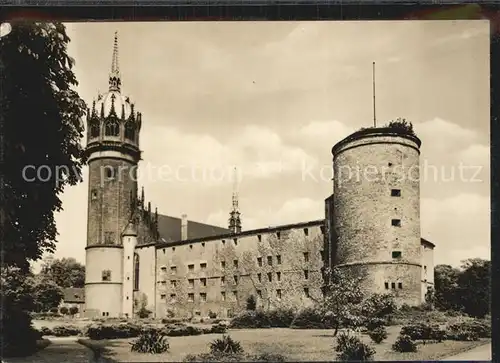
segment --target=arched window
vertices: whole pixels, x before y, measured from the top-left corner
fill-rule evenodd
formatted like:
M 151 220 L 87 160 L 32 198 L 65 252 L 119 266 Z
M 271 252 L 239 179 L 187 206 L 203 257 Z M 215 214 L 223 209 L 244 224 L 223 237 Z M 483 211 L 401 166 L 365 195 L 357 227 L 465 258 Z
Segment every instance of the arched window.
M 100 126 L 98 121 L 96 120 L 92 120 L 90 126 L 90 134 L 91 138 L 95 138 L 99 137 L 100 131 Z
M 135 125 L 131 122 L 130 121 L 125 124 L 125 138 L 132 141 L 135 141 Z
M 134 291 L 138 291 L 139 289 L 139 257 L 137 253 L 135 253 L 134 256 Z
M 107 121 L 105 125 L 105 135 L 108 136 L 119 136 L 119 123 L 115 120 L 109 120 L 111 121 Z

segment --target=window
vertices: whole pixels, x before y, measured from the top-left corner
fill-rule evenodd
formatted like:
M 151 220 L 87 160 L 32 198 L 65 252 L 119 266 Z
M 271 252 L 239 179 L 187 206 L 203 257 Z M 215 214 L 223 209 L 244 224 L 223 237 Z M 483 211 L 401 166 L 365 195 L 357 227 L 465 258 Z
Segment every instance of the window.
M 279 231 L 277 233 L 277 239 L 280 239 L 281 237 L 281 235 Z
M 114 179 L 114 169 L 110 166 L 106 166 L 108 167 L 105 167 L 106 172 L 105 174 L 107 179 L 110 180 Z
M 262 257 L 258 257 L 257 260 L 259 268 L 260 267 L 262 267 Z
M 234 244 L 237 245 L 237 238 L 232 239 L 234 240 Z
M 177 288 L 177 280 L 171 280 L 171 287 L 175 288 L 176 286 Z
M 237 268 L 238 268 L 238 260 L 235 259 L 233 262 L 234 267 Z
M 401 220 L 399 219 L 393 219 L 392 218 L 391 223 L 392 226 L 401 227 Z
M 176 294 L 170 294 L 170 301 L 173 302 L 176 300 Z
M 308 270 L 304 270 L 304 279 L 307 280 L 308 280 L 308 276 L 309 272 Z
M 221 286 L 224 286 L 225 284 L 225 278 L 223 275 L 221 278 Z
M 189 246 L 190 249 L 193 249 L 193 245 L 191 243 Z
M 309 261 L 309 253 L 307 252 L 305 252 L 303 253 L 304 257 L 304 261 L 307 262 Z
M 267 273 L 269 283 L 270 282 L 272 282 L 272 273 L 268 272 L 270 273 Z
M 131 280 L 130 279 L 129 275 L 128 277 L 127 275 L 127 281 Z
M 160 281 L 161 285 L 166 285 L 166 281 L 165 280 L 161 280 L 163 281 Z
M 205 242 L 203 242 L 201 243 L 202 247 L 205 247 Z
M 308 228 L 304 228 L 304 232 L 305 236 L 308 236 Z
M 402 254 L 401 251 L 392 251 L 392 258 L 394 259 L 401 258 Z
M 194 302 L 194 293 L 189 293 L 188 296 L 188 302 Z
M 134 291 L 138 291 L 139 289 L 139 281 L 140 267 L 139 256 L 136 252 L 134 255 Z
M 119 136 L 119 123 L 115 120 L 109 120 L 111 121 L 107 121 L 105 125 L 105 135 L 108 136 Z
M 223 240 L 221 241 L 224 246 L 225 244 L 225 240 Z
M 175 252 L 175 247 L 172 247 L 172 251 Z
M 259 282 L 262 282 L 262 277 L 261 273 L 258 273 L 257 276 Z
M 321 233 L 324 235 L 325 233 L 325 226 L 320 226 Z
M 277 264 L 281 264 L 281 255 L 277 255 L 276 257 L 277 261 Z
M 387 282 L 385 282 L 385 289 L 389 289 L 389 283 Z
M 166 298 L 166 294 L 161 294 L 160 297 L 161 300 L 165 300 Z M 128 300 L 128 297 L 127 298 Z
M 160 269 L 162 273 L 165 273 L 167 269 L 166 266 L 162 266 Z
M 309 292 L 309 288 L 304 288 L 304 293 L 307 298 L 311 297 L 310 296 Z
M 282 297 L 282 293 L 281 289 L 277 289 L 279 290 L 276 290 L 278 300 L 279 299 L 283 298 Z
M 205 293 L 200 293 L 200 299 L 202 302 L 206 302 L 207 294 Z
M 391 283 L 391 288 L 394 289 L 395 289 L 395 283 L 393 283 L 395 282 Z
M 166 249 L 164 247 L 163 249 L 163 254 L 167 253 L 166 252 Z
M 93 200 L 97 200 L 98 194 L 97 195 L 97 190 L 93 189 L 91 193 L 91 199 Z
M 268 256 L 267 259 L 267 264 L 270 266 L 272 266 L 273 262 L 272 264 L 272 256 Z
M 189 286 L 190 288 L 194 288 L 194 279 L 188 279 Z
M 236 285 L 238 282 L 238 276 L 236 275 L 233 276 L 234 282 Z
M 261 290 L 257 290 L 257 294 L 259 298 L 262 298 L 262 291 Z
M 129 140 L 134 141 L 135 139 L 135 127 L 133 123 L 129 121 L 125 125 L 125 138 Z
M 424 272 L 426 275 L 427 271 L 427 266 L 424 265 Z
M 233 295 L 233 300 L 236 301 L 238 297 L 237 292 L 235 289 L 232 293 Z
M 398 289 L 402 289 L 402 283 L 400 283 L 402 282 L 398 283 Z
M 96 121 L 92 121 L 90 127 L 90 134 L 91 138 L 94 138 L 99 137 L 100 131 L 100 126 L 98 122 Z
M 226 293 L 225 292 L 221 292 L 221 300 L 224 301 L 226 300 Z
M 200 281 L 202 286 L 206 287 L 207 285 L 207 279 L 205 278 L 201 278 Z
M 258 241 L 261 242 L 262 241 L 262 237 L 260 234 L 256 237 L 258 237 Z
M 400 197 L 401 195 L 401 190 L 399 189 L 391 189 L 391 196 L 394 197 Z
M 188 270 L 191 272 L 194 271 L 194 264 L 189 264 L 188 266 Z
M 201 270 L 205 270 L 207 266 L 207 264 L 205 263 L 200 263 L 200 268 Z
M 225 261 L 221 261 L 220 265 L 221 263 L 221 268 L 224 269 L 225 269 Z
M 278 272 L 276 273 L 277 277 L 277 281 L 281 281 L 281 272 Z
M 102 281 L 111 281 L 111 271 L 109 270 L 106 270 L 102 271 Z
M 114 242 L 114 233 L 112 232 L 105 232 L 104 234 L 105 244 L 113 244 Z
M 171 269 L 171 274 L 175 274 L 177 273 L 177 269 L 176 266 L 171 266 L 170 271 Z
M 390 162 L 388 164 L 389 168 L 390 167 L 394 164 Z

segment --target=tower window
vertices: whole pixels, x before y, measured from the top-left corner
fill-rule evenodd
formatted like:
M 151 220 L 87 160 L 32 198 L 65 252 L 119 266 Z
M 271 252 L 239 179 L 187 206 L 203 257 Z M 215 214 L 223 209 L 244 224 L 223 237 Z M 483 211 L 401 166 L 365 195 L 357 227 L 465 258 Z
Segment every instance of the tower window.
M 171 287 L 175 288 L 177 285 L 177 280 L 171 280 Z
M 325 227 L 324 226 L 320 226 L 321 233 L 324 235 L 325 233 Z
M 188 270 L 191 272 L 194 271 L 194 264 L 189 264 L 188 266 Z
M 233 300 L 236 301 L 237 301 L 238 297 L 236 289 L 234 292 L 233 290 Z
M 91 200 L 97 200 L 98 196 L 98 193 L 96 189 L 93 189 L 91 193 Z
M 262 282 L 262 274 L 260 273 L 258 273 L 257 276 L 259 282 Z
M 304 288 L 304 293 L 307 298 L 311 297 L 310 296 L 309 292 L 309 288 Z
M 305 236 L 308 236 L 308 228 L 304 228 L 304 232 Z
M 135 127 L 133 123 L 129 121 L 125 125 L 125 138 L 129 140 L 134 141 L 135 139 Z
M 258 257 L 257 260 L 259 268 L 260 267 L 262 267 L 262 257 Z
M 277 281 L 281 281 L 281 272 L 278 272 L 276 273 L 277 277 Z
M 224 269 L 225 269 L 225 261 L 221 261 L 220 265 L 221 263 L 221 268 Z
M 110 180 L 114 179 L 114 171 L 113 167 L 109 166 L 106 166 L 105 169 L 105 174 L 107 179 Z
M 270 282 L 272 282 L 272 273 L 268 272 L 270 273 L 267 273 L 269 283 Z
M 282 298 L 282 293 L 281 289 L 277 289 L 276 291 L 277 295 L 277 298 L 280 299 Z
M 193 249 L 193 245 L 191 243 L 189 246 L 190 249 Z
M 205 293 L 200 293 L 200 299 L 202 302 L 206 302 L 207 294 Z
M 105 135 L 108 136 L 119 136 L 119 123 L 115 120 L 109 120 L 111 121 L 107 121 L 105 125 Z
M 281 235 L 279 231 L 277 233 L 277 238 L 280 239 L 281 237 Z
M 389 289 L 389 283 L 387 282 L 385 282 L 385 289 Z
M 194 302 L 194 293 L 188 293 L 188 302 Z
M 190 288 L 194 288 L 194 279 L 188 279 L 188 283 Z
M 234 238 L 234 244 L 237 245 L 237 238 Z
M 91 138 L 95 138 L 99 137 L 100 131 L 100 126 L 98 122 L 97 121 L 93 121 L 90 126 L 90 134 Z
M 400 281 L 398 284 L 398 289 L 402 289 L 402 284 Z
M 273 262 L 272 264 L 272 256 L 268 256 L 267 259 L 267 264 L 270 266 L 272 266 Z
M 221 300 L 224 301 L 226 300 L 226 293 L 225 292 L 221 292 Z
M 304 270 L 304 279 L 307 280 L 309 275 L 309 271 L 308 270 Z
M 225 244 L 225 240 L 223 240 L 221 241 L 224 246 Z
M 161 294 L 160 297 L 160 299 L 165 300 L 166 298 L 166 294 Z M 128 300 L 128 297 L 127 298 Z
M 233 262 L 234 267 L 237 268 L 238 268 L 238 260 L 235 259 Z
M 276 257 L 277 261 L 277 264 L 281 264 L 282 263 L 281 260 L 281 255 L 277 255 Z
M 391 192 L 391 196 L 394 197 L 400 197 L 401 195 L 401 190 L 399 189 L 392 189 Z
M 223 275 L 221 278 L 221 286 L 224 286 L 225 284 L 225 278 Z
M 260 234 L 256 237 L 258 237 L 258 241 L 261 242 L 262 241 L 262 237 Z
M 177 273 L 177 269 L 176 266 L 171 266 L 170 271 L 171 269 L 171 274 L 175 274 Z
M 261 290 L 257 290 L 257 294 L 259 298 L 262 298 L 262 291 Z
M 176 299 L 176 294 L 170 294 L 170 298 L 171 302 L 174 302 Z
M 201 270 L 205 270 L 207 268 L 207 264 L 205 263 L 200 263 L 200 268 Z
M 236 284 L 238 284 L 238 276 L 236 275 L 233 276 L 234 282 Z
M 114 233 L 112 232 L 105 232 L 104 234 L 105 244 L 113 244 L 114 240 Z
M 205 278 L 201 278 L 200 281 L 202 286 L 206 287 L 207 285 L 207 279 Z
M 111 281 L 111 271 L 109 270 L 106 270 L 102 271 L 102 281 Z
M 391 284 L 391 288 L 394 289 L 396 288 L 396 285 L 393 281 Z
M 401 258 L 402 254 L 401 251 L 392 251 L 392 258 L 395 259 Z
M 391 225 L 397 227 L 401 227 L 401 220 L 399 219 L 392 219 L 391 221 Z
M 134 291 L 138 291 L 139 289 L 139 279 L 140 265 L 139 256 L 138 254 L 134 254 Z
M 309 253 L 307 252 L 305 252 L 303 253 L 304 257 L 304 261 L 307 262 L 309 261 Z
M 203 242 L 201 243 L 202 247 L 205 247 L 205 242 Z

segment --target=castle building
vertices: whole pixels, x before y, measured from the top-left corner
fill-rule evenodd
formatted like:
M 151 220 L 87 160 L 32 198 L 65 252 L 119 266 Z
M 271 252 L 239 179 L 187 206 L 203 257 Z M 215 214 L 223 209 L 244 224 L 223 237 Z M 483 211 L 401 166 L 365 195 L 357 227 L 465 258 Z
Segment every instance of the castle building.
M 400 304 L 416 305 L 422 302 L 427 288 L 433 284 L 433 244 L 420 236 L 420 193 L 418 168 L 421 142 L 417 137 L 386 128 L 374 128 L 358 131 L 333 146 L 334 192 L 325 199 L 325 215 L 317 220 L 247 231 L 243 230 L 237 195 L 233 192 L 233 201 L 227 229 L 187 220 L 186 214 L 178 218 L 153 212 L 149 201 L 146 205 L 144 189 L 138 194 L 137 169 L 141 156 L 139 138 L 142 125 L 142 114 L 136 110 L 133 101 L 122 93 L 118 59 L 118 42 L 115 34 L 108 93 L 98 96 L 87 113 L 87 152 L 89 168 L 88 230 L 86 252 L 85 317 L 132 317 L 142 308 L 150 309 L 155 317 L 208 316 L 211 312 L 225 318 L 245 309 L 247 297 L 253 295 L 261 308 L 308 306 L 319 300 L 323 293 L 323 269 L 334 266 L 363 277 L 364 289 L 368 292 L 393 293 Z M 367 169 L 373 170 L 367 179 Z

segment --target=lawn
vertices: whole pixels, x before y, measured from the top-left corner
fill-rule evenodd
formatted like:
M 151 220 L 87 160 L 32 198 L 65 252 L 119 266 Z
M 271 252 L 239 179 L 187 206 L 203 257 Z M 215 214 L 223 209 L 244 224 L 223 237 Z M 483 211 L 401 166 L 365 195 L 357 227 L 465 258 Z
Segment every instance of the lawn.
M 254 354 L 265 353 L 279 353 L 294 361 L 317 361 L 334 360 L 335 356 L 333 349 L 334 339 L 332 330 L 302 330 L 283 328 L 275 328 L 271 329 L 234 329 L 227 331 L 230 336 L 241 343 L 246 353 Z M 134 353 L 130 351 L 130 343 L 133 339 L 101 341 L 82 340 L 85 345 L 90 344 L 104 351 L 104 356 L 120 362 L 179 362 L 188 354 L 208 353 L 208 344 L 221 334 L 208 334 L 199 336 L 179 337 L 172 337 L 168 338 L 170 345 L 170 352 L 156 355 Z M 388 327 L 388 339 L 380 345 L 373 344 L 376 350 L 375 360 L 435 360 L 465 351 L 489 341 L 485 340 L 477 342 L 455 342 L 449 341 L 423 345 L 419 345 L 419 351 L 415 353 L 396 353 L 391 351 L 391 346 L 400 332 L 400 326 Z M 370 337 L 363 335 L 363 340 L 370 343 Z

